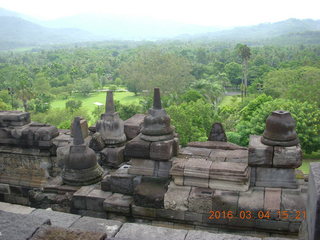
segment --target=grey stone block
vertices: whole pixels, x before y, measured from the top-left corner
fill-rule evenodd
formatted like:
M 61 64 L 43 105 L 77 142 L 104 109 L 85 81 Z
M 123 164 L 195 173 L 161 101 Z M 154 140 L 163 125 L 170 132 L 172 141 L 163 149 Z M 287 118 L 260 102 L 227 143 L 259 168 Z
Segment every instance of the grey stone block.
M 106 233 L 108 238 L 109 237 L 113 237 L 118 232 L 122 225 L 123 224 L 119 221 L 112 220 L 100 219 L 89 217 L 82 217 L 76 221 L 70 228 L 71 229 L 78 229 L 86 231 L 97 232 Z
M 156 209 L 154 208 L 149 208 L 138 206 L 137 206 L 133 204 L 132 207 L 132 215 L 135 217 L 144 216 L 142 217 L 155 218 L 156 216 Z
M 281 210 L 284 211 L 294 211 L 292 212 L 293 218 L 296 214 L 296 211 L 305 211 L 306 209 L 307 196 L 304 192 L 303 194 L 300 189 L 282 189 L 281 200 Z
M 214 141 L 207 141 L 205 142 L 190 142 L 186 145 L 189 147 L 203 148 L 214 149 L 231 150 L 246 150 L 247 148 L 228 142 Z
M 104 212 L 99 211 L 87 210 L 78 210 L 77 213 L 78 214 L 82 216 L 86 216 L 96 218 L 100 218 L 105 219 L 107 218 L 107 214 L 104 210 Z
M 136 158 L 149 159 L 150 157 L 150 147 L 151 143 L 143 140 L 138 136 L 137 136 L 126 144 L 124 152 L 125 157 L 130 158 Z
M 101 190 L 95 189 L 94 189 L 87 195 L 86 200 L 86 204 L 87 210 L 98 211 L 104 211 L 103 204 L 104 200 L 111 196 L 113 194 L 110 192 L 106 192 Z
M 265 211 L 270 210 L 280 210 L 281 196 L 281 188 L 265 188 L 264 205 L 264 209 Z
M 133 158 L 135 159 L 131 159 L 132 166 L 131 167 L 128 171 L 129 174 L 137 175 L 150 176 L 154 176 L 155 164 L 156 161 L 147 159 L 139 159 Z
M 165 194 L 164 199 L 164 205 L 165 209 L 177 210 L 184 211 L 188 210 L 188 198 L 191 190 L 191 186 L 178 186 L 171 182 L 168 188 L 168 190 Z
M 24 214 L 29 214 L 35 210 L 35 208 L 33 208 L 25 206 L 13 204 L 5 202 L 0 202 L 0 211 L 11 212 L 9 213 Z
M 131 195 L 133 194 L 133 190 L 135 186 L 135 181 L 133 180 L 137 177 L 134 175 L 132 175 L 128 173 L 131 166 L 129 165 L 122 165 L 118 170 L 111 174 L 110 179 L 110 190 L 113 192 L 120 193 L 124 194 Z
M 76 239 L 97 240 L 103 240 L 107 237 L 105 233 L 93 232 L 88 232 L 81 230 L 74 230 L 51 226 L 42 226 L 41 228 L 36 231 L 30 240 L 38 240 L 59 239 Z
M 198 158 L 190 158 L 185 162 L 184 171 L 184 185 L 193 186 L 204 187 L 208 187 L 209 181 L 209 173 L 212 162 L 204 159 Z
M 1 184 L 0 182 L 0 193 L 3 194 L 10 194 L 11 193 L 9 184 Z
M 134 240 L 157 240 L 162 239 L 165 237 L 166 239 L 175 240 L 184 240 L 186 236 L 188 231 L 186 230 L 169 229 L 169 228 L 158 227 L 146 225 L 137 224 L 133 223 L 125 223 L 118 233 L 116 234 L 116 238 L 128 238 Z
M 185 239 L 186 240 L 228 240 L 259 240 L 262 238 L 251 237 L 241 236 L 239 235 L 229 234 L 211 233 L 204 231 L 190 230 L 187 235 Z
M 249 166 L 257 166 L 270 167 L 272 166 L 273 150 L 273 146 L 269 146 L 262 143 L 261 140 L 261 136 L 251 135 L 250 137 L 248 153 L 249 153 L 248 158 L 248 162 Z
M 88 186 L 84 186 L 82 187 L 77 191 L 73 194 L 72 199 L 72 204 L 74 208 L 79 209 L 83 209 L 83 210 L 87 209 L 86 200 L 87 195 L 94 189 L 94 186 L 92 185 Z
M 244 163 L 248 163 L 248 151 L 246 150 L 231 150 L 213 149 L 215 150 L 211 150 L 211 153 L 209 157 L 210 160 L 216 162 L 222 162 L 227 161 L 225 162 Z
M 197 157 L 208 158 L 212 150 L 210 149 L 203 148 L 189 147 L 185 147 L 180 149 L 179 154 L 186 157 Z
M 273 167 L 286 168 L 297 168 L 301 166 L 302 162 L 302 152 L 301 147 L 302 146 L 298 145 L 297 146 L 287 147 L 275 146 L 274 149 L 273 163 Z
M 258 211 L 263 211 L 264 203 L 264 188 L 254 187 L 255 188 L 250 188 L 249 191 L 245 192 L 240 192 L 239 196 L 238 209 L 238 213 L 240 213 L 240 211 L 252 211 L 250 212 L 254 215 L 252 216 L 256 216 Z
M 206 188 L 192 187 L 188 200 L 188 210 L 192 212 L 203 213 L 209 213 L 212 209 L 213 202 L 214 190 L 213 190 Z
M 111 175 L 109 174 L 107 175 L 105 175 L 102 180 L 101 183 L 101 190 L 106 191 L 111 191 L 111 184 L 112 186 L 111 179 Z
M 185 211 L 185 216 L 184 218 L 186 222 L 201 223 L 202 223 L 202 219 L 203 217 L 201 213 L 197 213 L 193 212 Z
M 309 239 L 312 240 L 320 239 L 320 215 L 319 217 L 320 209 L 320 163 L 312 163 L 311 162 L 310 167 L 309 181 L 308 188 L 307 213 L 307 224 Z
M 172 162 L 171 160 L 169 161 L 156 161 L 155 164 L 154 176 L 156 177 L 160 177 L 169 178 L 170 176 L 170 170 L 172 166 Z
M 52 226 L 68 228 L 69 227 L 82 216 L 66 213 L 54 211 L 47 210 L 41 209 L 37 209 L 31 213 L 33 215 L 44 218 L 49 218 Z
M 135 115 L 128 119 L 124 121 L 124 131 L 126 135 L 127 139 L 132 139 L 136 137 L 140 132 L 141 126 L 142 126 L 145 115 L 143 114 L 135 114 Z
M 45 225 L 50 224 L 50 220 L 47 218 L 41 218 L 37 216 L 11 213 L 0 211 L 0 227 L 1 239 L 10 240 L 18 240 L 27 239 L 31 238 L 35 231 L 36 232 L 41 226 Z
M 131 196 L 125 195 L 118 193 L 113 193 L 112 195 L 104 200 L 103 205 L 104 209 L 108 212 L 113 212 L 125 214 L 130 215 L 131 211 L 131 205 L 133 201 L 133 197 Z
M 159 219 L 163 218 L 161 219 L 176 220 L 184 220 L 185 215 L 184 212 L 184 211 L 177 210 L 163 209 L 156 209 L 156 218 Z
M 283 221 L 279 221 L 267 219 L 260 219 L 256 221 L 255 222 L 255 227 L 259 229 L 270 230 L 274 230 L 287 232 L 289 229 L 289 222 Z
M 163 161 L 171 159 L 173 155 L 173 144 L 174 140 L 168 140 L 166 141 L 152 142 L 150 146 L 150 159 L 157 160 L 161 160 Z
M 236 214 L 238 206 L 239 194 L 239 192 L 235 191 L 229 191 L 215 190 L 212 202 L 213 202 L 211 211 L 221 211 L 219 212 L 226 211 L 232 211 L 233 214 Z
M 124 146 L 120 147 L 110 148 L 104 148 L 100 153 L 101 157 L 101 161 L 102 165 L 109 167 L 114 168 L 118 167 L 124 160 Z
M 267 187 L 274 188 L 280 188 L 278 187 L 287 188 L 297 188 L 298 186 L 295 176 L 295 172 L 294 169 L 276 168 L 271 168 L 257 167 L 256 170 L 256 179 L 255 186 Z

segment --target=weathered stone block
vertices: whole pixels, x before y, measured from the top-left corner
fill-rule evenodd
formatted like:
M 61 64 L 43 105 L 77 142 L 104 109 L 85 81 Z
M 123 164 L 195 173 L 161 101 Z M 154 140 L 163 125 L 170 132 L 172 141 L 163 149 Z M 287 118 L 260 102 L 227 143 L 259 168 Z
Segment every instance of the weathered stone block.
M 178 137 L 175 137 L 173 140 L 173 156 L 177 156 L 179 152 L 179 148 L 180 142 Z
M 9 184 L 1 184 L 0 182 L 0 193 L 3 194 L 10 194 L 11 193 Z
M 258 211 L 262 210 L 263 212 L 264 202 L 264 188 L 255 187 L 250 189 L 246 192 L 240 192 L 239 195 L 238 209 L 238 213 L 240 213 L 240 211 L 251 211 L 252 215 L 255 216 L 257 215 Z
M 111 179 L 111 175 L 109 174 L 105 176 L 104 177 L 101 182 L 101 190 L 106 191 L 106 192 L 111 191 L 111 184 L 112 186 Z
M 184 211 L 177 210 L 165 209 L 156 209 L 156 215 L 157 219 L 161 219 L 176 220 L 184 220 Z
M 139 138 L 139 136 L 137 136 L 126 144 L 124 152 L 125 157 L 130 158 L 138 158 L 149 159 L 150 157 L 150 147 L 151 143 L 147 141 L 145 141 Z
M 103 204 L 104 200 L 112 195 L 112 193 L 110 192 L 105 192 L 101 190 L 95 189 L 88 194 L 86 198 L 86 202 L 87 210 L 100 211 L 104 211 Z
M 212 150 L 210 149 L 203 148 L 189 147 L 183 147 L 185 148 L 181 148 L 179 152 L 180 155 L 188 157 L 197 157 L 208 158 Z
M 214 190 L 213 190 L 206 188 L 192 187 L 188 200 L 188 210 L 192 212 L 203 213 L 209 213 L 212 209 L 213 202 Z
M 30 123 L 30 114 L 29 112 L 13 111 L 0 111 L 0 127 L 15 126 L 22 126 L 27 124 Z
M 44 225 L 50 224 L 50 220 L 47 218 L 42 218 L 35 216 L 31 215 L 17 214 L 0 211 L 0 226 L 1 238 L 4 239 L 13 240 L 30 239 L 34 233 L 37 229 Z
M 220 211 L 220 213 L 223 211 L 232 211 L 232 212 L 234 215 L 237 211 L 239 196 L 239 192 L 235 191 L 229 191 L 215 190 L 212 202 L 213 202 L 211 211 Z
M 191 142 L 187 144 L 188 147 L 203 148 L 214 149 L 231 150 L 246 150 L 247 148 L 228 142 L 214 141 L 207 141 L 205 142 Z
M 118 193 L 113 193 L 112 195 L 104 200 L 103 205 L 104 209 L 108 212 L 113 212 L 125 214 L 130 215 L 131 211 L 131 205 L 133 201 L 133 197 L 131 196 L 125 195 Z
M 163 161 L 171 159 L 173 155 L 173 144 L 174 140 L 168 140 L 166 141 L 152 142 L 150 146 L 150 158 L 154 160 L 161 160 Z
M 188 198 L 191 190 L 191 186 L 178 186 L 171 182 L 168 188 L 168 190 L 165 194 L 164 199 L 164 205 L 165 209 L 178 210 L 183 211 L 187 211 L 188 209 Z
M 51 222 L 51 225 L 57 227 L 61 227 L 68 228 L 82 216 L 66 213 L 48 210 L 41 209 L 37 209 L 31 213 L 32 215 L 37 216 L 43 218 L 49 218 Z
M 257 166 L 270 167 L 272 166 L 273 150 L 273 146 L 269 146 L 262 143 L 261 140 L 261 136 L 251 135 L 250 136 L 249 147 L 248 151 L 249 153 L 248 158 L 248 162 L 249 166 Z
M 87 209 L 86 202 L 86 198 L 89 193 L 94 189 L 94 186 L 90 185 L 92 186 L 84 186 L 82 187 L 77 191 L 73 194 L 72 201 L 73 207 L 77 209 Z
M 78 210 L 77 213 L 78 214 L 82 216 L 84 216 L 96 218 L 101 218 L 105 219 L 107 218 L 107 214 L 104 210 L 103 212 L 101 211 L 85 210 Z
M 296 214 L 296 211 L 300 211 L 301 212 L 306 210 L 307 194 L 303 193 L 302 193 L 300 189 L 282 189 L 281 198 L 281 210 L 286 211 L 291 211 L 293 216 L 297 215 Z M 296 219 L 299 220 L 303 220 L 303 216 L 301 216 L 301 219 Z
M 48 240 L 60 238 L 61 239 L 78 239 L 97 240 L 103 240 L 107 237 L 105 233 L 93 232 L 88 232 L 77 230 L 73 230 L 57 227 L 51 227 L 47 226 L 49 227 L 42 227 L 38 230 L 34 234 L 30 240 Z
M 124 121 L 124 131 L 126 135 L 127 139 L 132 139 L 136 137 L 140 132 L 140 130 L 142 126 L 145 115 L 143 114 L 135 114 L 135 115 L 128 119 Z
M 175 240 L 184 240 L 186 236 L 188 231 L 186 230 L 181 230 L 152 226 L 139 224 L 129 223 L 125 223 L 118 233 L 116 234 L 116 238 L 127 238 L 131 239 L 148 240 L 157 240 L 161 239 L 165 236 L 166 239 Z
M 210 179 L 209 182 L 209 188 L 214 189 L 220 190 L 239 191 L 246 191 L 249 189 L 250 183 L 247 179 L 247 181 L 236 182 L 238 181 L 230 181 L 214 179 Z
M 80 118 L 80 123 L 81 131 L 83 138 L 84 138 L 88 137 L 89 133 L 88 124 L 87 120 L 81 117 Z M 73 137 L 72 135 L 74 122 L 72 122 L 71 127 L 71 136 Z
M 212 163 L 211 161 L 208 161 L 204 159 L 196 158 L 189 158 L 185 163 L 184 172 L 184 176 L 187 177 L 201 178 L 205 179 L 209 179 L 209 173 L 210 167 Z
M 92 139 L 90 140 L 89 147 L 96 151 L 101 151 L 105 146 L 104 140 L 103 139 L 100 133 L 97 132 L 92 135 Z
M 113 168 L 117 168 L 124 160 L 124 146 L 120 147 L 110 148 L 104 148 L 100 153 L 101 157 L 101 161 L 102 165 Z
M 192 177 L 184 176 L 183 179 L 183 185 L 188 186 L 200 187 L 204 188 L 208 188 L 209 186 L 209 179 L 203 178 Z M 178 179 L 175 176 L 175 183 L 179 185 L 179 180 L 180 180 L 181 183 L 181 179 Z
M 137 217 L 141 216 L 145 217 L 154 218 L 156 217 L 156 209 L 154 208 L 148 208 L 134 205 L 133 203 L 132 205 L 132 214 L 134 217 L 139 216 Z
M 153 176 L 154 174 L 155 166 L 155 162 L 154 160 L 144 159 L 134 159 L 136 158 L 132 159 L 131 160 L 132 165 L 130 169 L 129 167 L 128 173 L 130 174 L 137 175 L 149 176 Z
M 274 149 L 273 163 L 273 167 L 284 168 L 297 168 L 301 166 L 302 162 L 302 152 L 301 147 L 302 146 L 298 145 L 297 146 L 287 147 L 275 146 Z
M 280 210 L 281 196 L 281 188 L 265 188 L 264 205 L 264 209 L 265 211 L 272 210 Z
M 108 238 L 109 237 L 113 237 L 118 231 L 122 225 L 123 224 L 119 221 L 103 219 L 94 218 L 90 217 L 82 217 L 76 221 L 71 227 L 70 229 L 80 229 L 86 231 L 95 232 L 106 233 Z
M 185 211 L 185 221 L 189 222 L 198 223 L 202 223 L 202 216 L 203 218 L 202 214 L 193 212 Z
M 271 168 L 257 167 L 256 170 L 256 179 L 255 186 L 265 187 L 276 188 L 282 187 L 283 188 L 297 188 L 298 186 L 295 176 L 295 172 L 294 169 L 275 168 Z
M 146 207 L 159 208 L 163 208 L 164 206 L 164 196 L 167 190 L 168 186 L 168 181 L 166 180 L 158 179 L 154 178 L 156 179 L 152 179 L 142 180 L 142 181 L 134 190 L 134 196 L 133 194 L 135 206 L 136 205 Z
M 308 187 L 307 213 L 307 236 L 308 234 L 310 240 L 313 240 L 320 239 L 320 219 L 319 215 L 320 211 L 320 163 L 311 163 L 310 166 L 310 171 Z
M 110 190 L 113 192 L 131 195 L 133 194 L 133 190 L 135 186 L 135 182 L 134 179 L 137 178 L 135 175 L 132 175 L 128 173 L 129 170 L 131 166 L 129 165 L 122 165 L 118 170 L 111 174 L 110 179 Z
M 170 174 L 171 173 L 169 173 L 172 166 L 172 161 L 156 161 L 155 163 L 155 167 L 154 176 L 159 177 L 169 178 Z
M 211 153 L 208 159 L 214 162 L 224 162 L 224 161 L 228 162 L 243 163 L 247 163 L 248 161 L 248 151 L 246 150 L 231 150 L 213 149 L 215 150 L 211 150 Z

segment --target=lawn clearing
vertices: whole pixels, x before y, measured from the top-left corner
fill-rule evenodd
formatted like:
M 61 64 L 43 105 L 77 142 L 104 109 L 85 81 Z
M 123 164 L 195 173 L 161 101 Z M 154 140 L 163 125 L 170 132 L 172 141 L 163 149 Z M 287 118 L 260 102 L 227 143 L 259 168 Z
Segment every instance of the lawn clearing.
M 72 99 L 81 100 L 82 102 L 82 107 L 83 107 L 90 111 L 90 112 L 93 111 L 96 106 L 94 103 L 97 102 L 101 102 L 99 103 L 105 104 L 106 94 L 106 92 L 95 92 L 90 94 L 86 97 L 77 94 L 77 95 L 73 96 Z M 141 98 L 141 97 L 133 95 L 135 94 L 131 92 L 114 92 L 114 99 L 120 101 L 120 103 L 125 105 L 134 104 L 138 105 Z M 52 109 L 61 108 L 65 108 L 65 104 L 67 100 L 56 100 L 51 103 L 51 107 Z

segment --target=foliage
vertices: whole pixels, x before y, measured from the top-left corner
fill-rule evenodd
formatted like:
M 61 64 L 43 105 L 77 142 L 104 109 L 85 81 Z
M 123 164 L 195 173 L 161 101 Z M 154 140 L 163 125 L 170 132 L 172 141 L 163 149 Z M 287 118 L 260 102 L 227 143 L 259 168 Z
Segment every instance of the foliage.
M 191 66 L 187 59 L 183 58 L 171 53 L 165 53 L 156 49 L 145 49 L 138 52 L 129 60 L 121 65 L 119 72 L 121 77 L 126 84 L 129 90 L 135 93 L 141 92 L 143 89 L 152 92 L 154 87 L 160 87 L 162 91 L 167 93 L 176 92 L 180 92 L 189 85 L 188 84 L 194 80 L 193 76 L 190 74 L 191 70 Z
M 296 69 L 282 69 L 269 72 L 265 77 L 264 84 L 264 91 L 274 97 L 278 97 L 290 99 L 295 99 L 301 101 L 308 101 L 311 103 L 316 103 L 320 108 L 320 68 L 310 67 L 300 67 Z
M 215 118 L 215 114 L 211 104 L 207 103 L 204 100 L 200 99 L 195 102 L 183 103 L 179 105 L 172 105 L 166 109 L 168 113 L 171 118 L 172 123 L 176 128 L 176 130 L 180 137 L 180 141 L 182 145 L 186 145 L 189 141 L 203 141 L 207 140 L 208 135 Z
M 65 108 L 72 113 L 79 109 L 82 105 L 82 101 L 78 100 L 68 100 L 65 104 Z
M 236 127 L 238 133 L 241 136 L 239 144 L 244 145 L 248 145 L 249 135 L 253 134 L 260 135 L 262 134 L 265 128 L 265 121 L 272 111 L 279 110 L 285 110 L 290 112 L 292 116 L 296 121 L 297 126 L 296 130 L 298 134 L 303 150 L 309 153 L 320 149 L 320 111 L 317 106 L 306 102 L 301 102 L 294 100 L 278 99 L 273 100 L 261 102 L 260 107 L 254 104 L 255 108 L 252 112 L 251 118 L 245 118 L 238 123 Z

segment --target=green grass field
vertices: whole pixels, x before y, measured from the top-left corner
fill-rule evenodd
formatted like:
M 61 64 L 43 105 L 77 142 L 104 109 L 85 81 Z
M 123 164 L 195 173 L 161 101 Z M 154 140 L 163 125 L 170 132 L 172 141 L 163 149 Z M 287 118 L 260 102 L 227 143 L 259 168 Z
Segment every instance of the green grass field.
M 96 93 L 92 93 L 87 96 L 76 95 L 71 99 L 81 100 L 82 102 L 82 107 L 83 107 L 91 111 L 96 107 L 95 102 L 99 102 L 103 104 L 105 104 L 106 94 L 106 92 L 94 92 Z M 139 104 L 140 97 L 139 96 L 135 96 L 134 93 L 130 92 L 114 92 L 114 99 L 120 101 L 120 103 L 125 105 L 132 104 Z M 59 108 L 65 108 L 65 104 L 67 100 L 56 100 L 51 103 L 51 107 L 54 109 Z
M 224 96 L 222 100 L 219 104 L 219 106 L 223 106 L 230 105 L 234 103 L 239 102 L 241 101 L 241 97 L 239 96 Z

